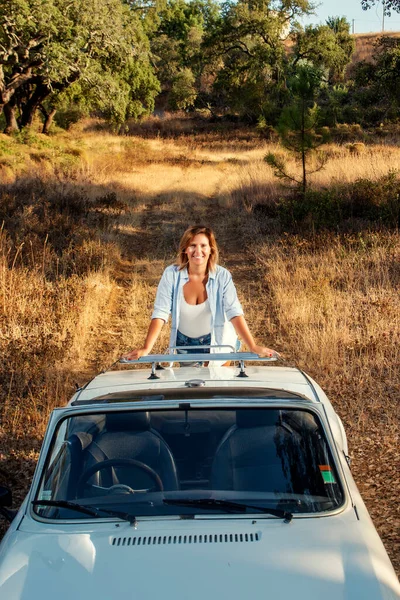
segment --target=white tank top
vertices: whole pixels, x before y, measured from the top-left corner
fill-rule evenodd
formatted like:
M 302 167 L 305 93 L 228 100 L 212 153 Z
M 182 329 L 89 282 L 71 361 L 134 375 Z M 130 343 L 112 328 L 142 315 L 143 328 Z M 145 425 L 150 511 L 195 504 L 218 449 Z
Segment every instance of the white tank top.
M 210 304 L 208 299 L 203 303 L 195 305 L 188 304 L 182 293 L 182 299 L 180 311 L 179 326 L 179 331 L 188 337 L 195 338 L 209 334 L 211 331 L 211 313 Z

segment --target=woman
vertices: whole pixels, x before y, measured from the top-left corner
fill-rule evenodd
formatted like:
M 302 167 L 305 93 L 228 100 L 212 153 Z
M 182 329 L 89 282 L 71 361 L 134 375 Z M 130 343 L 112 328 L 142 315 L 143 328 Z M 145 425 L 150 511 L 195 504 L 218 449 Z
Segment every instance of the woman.
M 218 249 L 213 231 L 209 227 L 193 226 L 186 230 L 180 241 L 177 264 L 166 267 L 158 287 L 151 321 L 143 347 L 131 351 L 122 357 L 132 361 L 150 354 L 163 326 L 171 314 L 172 320 L 170 346 L 228 345 L 237 348 L 237 335 L 245 342 L 250 351 L 262 356 L 276 356 L 277 352 L 256 344 L 245 320 L 231 275 L 228 270 L 218 265 Z M 214 351 L 225 351 L 217 347 Z

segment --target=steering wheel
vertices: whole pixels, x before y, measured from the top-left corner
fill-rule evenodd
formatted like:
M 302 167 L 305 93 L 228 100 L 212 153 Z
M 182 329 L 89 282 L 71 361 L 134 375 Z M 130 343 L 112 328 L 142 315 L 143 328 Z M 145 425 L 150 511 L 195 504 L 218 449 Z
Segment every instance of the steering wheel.
M 110 459 L 99 462 L 86 469 L 81 476 L 77 485 L 77 493 L 79 497 L 84 496 L 84 489 L 87 482 L 94 474 L 104 469 L 115 467 L 134 467 L 146 472 L 153 480 L 155 482 L 157 491 L 163 491 L 164 489 L 162 481 L 156 471 L 144 463 L 135 459 L 126 458 L 116 459 Z M 130 493 L 135 493 L 135 490 L 129 486 L 124 484 L 115 484 L 107 490 L 113 492 L 113 488 L 116 489 L 121 485 Z
M 115 484 L 108 488 L 107 489 L 107 495 L 111 495 L 115 493 L 118 494 L 134 494 L 136 490 L 135 490 L 128 485 L 126 484 Z

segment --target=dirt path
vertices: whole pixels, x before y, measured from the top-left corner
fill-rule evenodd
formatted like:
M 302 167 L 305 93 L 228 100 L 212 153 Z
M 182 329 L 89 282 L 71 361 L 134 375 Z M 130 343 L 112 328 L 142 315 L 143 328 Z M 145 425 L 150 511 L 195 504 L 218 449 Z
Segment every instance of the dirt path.
M 125 223 L 125 229 L 130 229 L 129 235 L 121 234 L 122 259 L 117 261 L 110 274 L 113 285 L 107 303 L 107 308 L 91 332 L 86 353 L 88 360 L 82 374 L 83 379 L 92 376 L 114 361 L 118 355 L 118 350 L 125 351 L 131 345 L 125 334 L 130 317 L 130 311 L 132 300 L 132 286 L 150 286 L 152 290 L 152 299 L 154 299 L 155 288 L 163 268 L 173 261 L 179 239 L 185 228 L 191 224 L 203 222 L 209 224 L 217 223 L 223 219 L 223 212 L 216 201 L 216 193 L 224 177 L 224 173 L 210 185 L 208 183 L 209 195 L 197 194 L 191 191 L 183 192 L 179 191 L 190 176 L 187 169 L 182 169 L 180 176 L 175 176 L 172 187 L 176 190 L 175 194 L 170 188 L 171 180 L 167 181 L 165 189 L 161 189 L 156 195 L 147 197 L 146 201 L 132 216 L 131 227 Z M 253 279 L 245 267 L 242 254 L 233 252 L 234 244 L 229 242 L 229 236 L 221 235 L 221 245 L 225 247 L 224 254 L 224 264 L 235 271 L 237 285 L 241 287 L 242 280 L 245 288 Z M 145 330 L 139 335 L 144 336 Z

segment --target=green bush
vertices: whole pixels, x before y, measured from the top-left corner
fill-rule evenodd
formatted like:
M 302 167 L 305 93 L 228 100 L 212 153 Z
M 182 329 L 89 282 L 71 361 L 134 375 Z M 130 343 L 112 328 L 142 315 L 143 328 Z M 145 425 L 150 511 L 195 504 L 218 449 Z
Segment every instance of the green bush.
M 400 202 L 399 198 L 400 190 L 400 183 L 396 171 L 390 171 L 388 174 L 375 181 L 367 179 L 360 179 L 349 186 L 348 193 L 344 198 L 344 206 L 349 217 L 362 218 L 372 221 L 378 222 L 389 227 L 395 227 L 399 226 L 400 211 Z
M 66 109 L 57 111 L 54 118 L 56 124 L 63 129 L 67 130 L 74 124 L 88 115 L 88 111 L 78 107 L 72 106 Z
M 351 184 L 337 185 L 330 188 L 315 190 L 309 189 L 305 195 L 294 193 L 280 200 L 278 207 L 279 220 L 285 228 L 311 228 L 315 230 L 353 230 L 358 230 L 360 226 L 396 228 L 400 226 L 400 181 L 396 172 L 392 171 L 374 182 L 368 179 L 360 179 Z
M 335 189 L 315 190 L 309 189 L 304 196 L 301 194 L 295 193 L 281 200 L 279 214 L 280 219 L 284 227 L 294 228 L 303 227 L 317 229 L 330 229 L 335 228 L 342 219 L 337 193 Z

